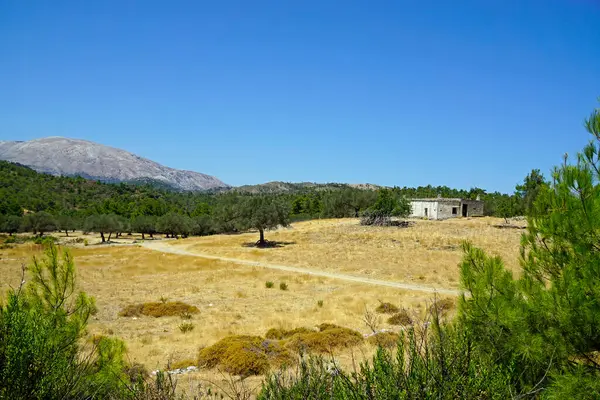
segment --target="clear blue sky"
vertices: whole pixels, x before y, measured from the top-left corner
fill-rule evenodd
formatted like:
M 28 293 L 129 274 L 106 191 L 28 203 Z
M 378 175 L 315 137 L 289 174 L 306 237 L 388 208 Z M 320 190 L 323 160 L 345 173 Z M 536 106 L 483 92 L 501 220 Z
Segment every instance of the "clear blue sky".
M 574 154 L 590 139 L 581 124 L 600 96 L 600 0 L 360 1 L 149 1 L 38 1 L 0 0 L 0 5 L 0 140 L 26 140 L 48 136 L 62 136 L 86 139 L 125 149 L 172 167 L 206 172 L 234 185 L 261 183 L 269 181 L 364 182 L 398 186 L 441 185 L 462 188 L 478 187 L 508 192 L 534 167 L 547 173 L 565 151 Z

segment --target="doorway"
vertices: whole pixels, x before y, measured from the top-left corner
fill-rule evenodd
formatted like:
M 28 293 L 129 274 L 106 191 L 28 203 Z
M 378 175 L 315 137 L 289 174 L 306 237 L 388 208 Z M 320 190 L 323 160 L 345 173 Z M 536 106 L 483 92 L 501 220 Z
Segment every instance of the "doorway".
M 462 207 L 462 215 L 463 217 L 467 217 L 468 213 L 468 206 L 467 204 L 463 204 Z
M 428 217 L 428 208 L 424 208 L 424 216 L 427 217 Z

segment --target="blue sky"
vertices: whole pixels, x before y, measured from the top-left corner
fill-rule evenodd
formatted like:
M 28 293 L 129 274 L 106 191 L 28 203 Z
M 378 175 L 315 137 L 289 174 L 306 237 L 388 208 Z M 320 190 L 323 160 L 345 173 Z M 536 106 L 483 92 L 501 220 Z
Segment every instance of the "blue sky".
M 562 153 L 574 154 L 590 139 L 581 125 L 600 95 L 600 0 L 363 1 L 29 1 L 0 1 L 0 140 L 26 140 L 47 136 L 65 136 L 90 140 L 121 148 L 170 166 L 212 174 L 232 185 L 261 183 L 269 181 L 364 182 L 398 186 L 443 185 L 460 188 L 481 187 L 510 193 L 533 167 L 546 173 L 561 160 Z

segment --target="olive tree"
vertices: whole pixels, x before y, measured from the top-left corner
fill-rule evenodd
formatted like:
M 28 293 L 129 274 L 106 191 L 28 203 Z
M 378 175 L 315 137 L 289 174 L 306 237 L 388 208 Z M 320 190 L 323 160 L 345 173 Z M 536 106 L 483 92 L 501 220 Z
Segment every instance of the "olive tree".
M 287 203 L 273 196 L 251 196 L 243 200 L 239 207 L 240 214 L 239 224 L 242 229 L 255 229 L 259 231 L 259 239 L 255 244 L 260 247 L 265 246 L 267 243 L 264 237 L 264 231 L 270 229 L 274 229 L 280 226 L 288 226 L 290 210 Z

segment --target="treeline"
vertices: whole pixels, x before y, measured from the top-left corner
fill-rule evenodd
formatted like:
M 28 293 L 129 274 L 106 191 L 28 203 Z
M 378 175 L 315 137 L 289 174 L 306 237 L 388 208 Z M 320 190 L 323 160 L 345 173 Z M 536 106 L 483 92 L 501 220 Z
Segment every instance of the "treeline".
M 162 218 L 163 227 L 167 221 L 185 221 L 177 234 L 205 234 L 228 231 L 233 228 L 226 220 L 218 219 L 224 208 L 234 207 L 245 199 L 258 195 L 239 190 L 225 193 L 206 193 L 176 192 L 149 185 L 110 184 L 78 178 L 53 176 L 36 172 L 29 168 L 0 160 L 0 230 L 9 233 L 25 230 L 35 230 L 36 221 L 18 220 L 25 214 L 46 213 L 38 215 L 44 222 L 52 219 L 56 230 L 84 229 L 95 222 L 90 216 L 99 215 L 113 215 L 110 225 L 126 231 L 140 225 L 148 227 L 150 219 L 155 219 L 155 229 L 162 225 L 157 222 Z M 259 194 L 288 205 L 291 221 L 306 219 L 325 218 L 357 217 L 376 202 L 379 190 L 353 188 L 347 185 L 334 184 L 318 187 L 299 187 L 295 192 Z M 427 186 L 415 188 L 397 187 L 391 189 L 394 195 L 401 198 L 446 197 L 456 197 L 474 199 L 478 196 L 485 202 L 486 215 L 508 217 L 525 214 L 540 185 L 546 184 L 539 171 L 533 171 L 511 196 L 497 192 L 489 193 L 482 189 L 459 190 L 443 186 L 439 187 Z M 182 215 L 183 219 L 178 219 L 173 214 Z

